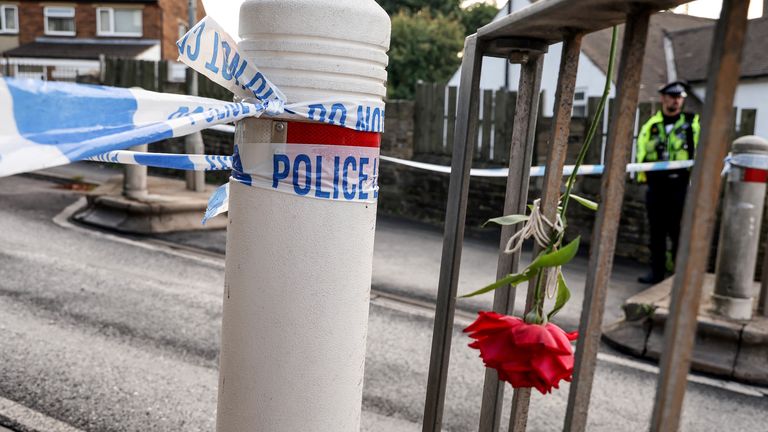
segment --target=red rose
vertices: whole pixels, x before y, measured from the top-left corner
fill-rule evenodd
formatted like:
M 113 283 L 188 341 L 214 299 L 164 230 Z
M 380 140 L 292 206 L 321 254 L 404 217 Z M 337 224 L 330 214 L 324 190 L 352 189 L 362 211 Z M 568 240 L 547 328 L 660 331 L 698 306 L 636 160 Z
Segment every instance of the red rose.
M 557 388 L 560 380 L 571 381 L 574 363 L 573 351 L 570 341 L 577 339 L 577 332 L 567 333 L 557 326 L 549 322 L 543 325 L 527 323 L 522 319 L 493 312 L 481 311 L 477 320 L 464 330 L 475 340 L 468 346 L 478 349 L 486 367 L 497 369 L 499 379 L 509 382 L 515 388 L 527 388 L 534 387 L 543 394 L 550 392 L 552 387 Z

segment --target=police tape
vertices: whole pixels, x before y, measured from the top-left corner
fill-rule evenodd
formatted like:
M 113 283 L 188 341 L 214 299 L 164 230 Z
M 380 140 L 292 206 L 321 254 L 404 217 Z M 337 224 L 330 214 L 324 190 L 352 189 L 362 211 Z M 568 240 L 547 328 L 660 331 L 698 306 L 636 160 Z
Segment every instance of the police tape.
M 185 170 L 197 170 L 206 171 L 229 170 L 233 168 L 233 159 L 240 157 L 236 148 L 236 157 L 220 155 L 187 155 L 160 153 L 125 151 L 114 151 L 88 158 L 89 161 L 106 162 Z M 263 143 L 274 147 L 273 153 L 272 166 L 276 170 L 261 170 L 260 175 L 268 172 L 270 184 L 288 177 L 290 170 L 290 161 L 296 159 L 295 152 L 287 151 L 286 146 L 273 143 Z M 689 168 L 693 166 L 693 160 L 680 161 L 655 162 L 641 163 L 629 163 L 626 168 L 626 173 L 671 170 Z M 381 155 L 377 158 L 383 161 L 434 172 L 450 174 L 452 167 L 402 159 Z M 507 177 L 509 173 L 509 168 L 472 168 L 469 176 L 478 177 Z M 601 175 L 604 171 L 604 165 L 582 165 L 579 169 L 577 175 Z M 545 166 L 532 166 L 529 173 L 531 177 L 543 176 L 546 170 Z M 566 165 L 563 170 L 563 176 L 572 175 L 574 165 Z M 334 162 L 337 169 L 343 162 L 339 159 Z M 346 165 L 355 165 L 351 158 Z M 768 169 L 768 157 L 765 164 L 763 169 Z M 753 164 L 743 166 L 754 167 L 754 162 L 747 162 Z M 301 160 L 306 160 L 306 155 L 302 155 Z M 295 157 L 290 157 L 288 153 L 293 153 Z M 374 159 L 371 164 L 379 164 Z M 363 165 L 369 164 L 367 159 Z M 311 144 L 304 144 L 308 146 L 315 146 Z
M 310 120 L 366 132 L 382 132 L 384 123 L 384 103 L 380 100 L 371 100 L 364 102 L 333 99 L 303 102 L 296 104 L 287 104 L 285 95 L 253 64 L 249 62 L 238 52 L 236 43 L 214 19 L 205 17 L 193 27 L 177 43 L 180 61 L 229 90 L 244 100 L 272 101 L 285 104 L 284 110 L 277 115 L 280 119 L 291 120 Z
M 631 163 L 627 165 L 626 173 L 653 171 L 661 171 L 688 168 L 693 166 L 693 160 L 687 160 L 683 161 L 672 161 L 637 163 Z M 443 173 L 450 173 L 452 167 L 407 160 L 390 157 L 381 155 L 381 160 L 395 163 L 419 169 Z M 472 168 L 470 171 L 470 176 L 483 177 L 508 177 L 509 173 L 509 168 Z M 577 175 L 599 175 L 603 173 L 604 169 L 604 165 L 583 165 L 579 167 Z M 541 176 L 545 175 L 546 167 L 542 166 L 533 166 L 528 174 L 533 177 Z M 563 167 L 563 176 L 572 175 L 575 166 L 569 165 Z
M 214 125 L 228 123 L 252 116 L 258 116 L 266 111 L 266 104 L 236 103 L 190 96 L 164 94 L 143 90 L 25 79 L 0 78 L 0 177 L 30 171 L 66 164 L 110 151 L 186 135 Z
M 725 160 L 725 165 L 724 172 L 728 172 L 730 167 L 733 166 L 763 170 L 768 170 L 768 155 L 763 154 L 745 153 L 729 154 Z
M 161 168 L 184 170 L 205 171 L 232 170 L 232 156 L 216 155 L 180 154 L 140 152 L 121 150 L 109 152 L 86 158 L 89 161 L 116 163 Z
M 191 96 L 164 94 L 144 90 L 0 77 L 0 177 L 61 165 L 97 156 L 104 153 L 190 134 L 206 128 L 220 126 L 247 118 L 265 115 L 288 120 L 306 120 L 361 131 L 381 133 L 384 122 L 384 106 L 382 101 L 358 102 L 354 101 L 332 100 L 287 103 L 283 94 L 256 67 L 245 60 L 238 52 L 233 41 L 214 20 L 206 17 L 177 42 L 181 60 L 194 69 L 222 84 L 239 96 L 239 102 L 228 102 Z

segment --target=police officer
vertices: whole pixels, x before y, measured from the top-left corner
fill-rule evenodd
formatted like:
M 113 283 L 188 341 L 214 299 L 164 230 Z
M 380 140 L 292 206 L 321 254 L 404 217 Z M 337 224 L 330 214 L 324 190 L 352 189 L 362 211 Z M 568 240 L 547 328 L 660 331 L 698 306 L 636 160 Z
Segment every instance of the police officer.
M 682 215 L 690 174 L 690 169 L 678 169 L 674 170 L 641 172 L 637 180 L 648 184 L 646 199 L 650 233 L 651 271 L 637 280 L 643 283 L 658 283 L 664 279 L 668 268 L 667 262 L 673 265 L 677 249 Z M 679 161 L 693 159 L 700 134 L 699 115 L 681 112 L 686 96 L 686 83 L 676 80 L 659 89 L 662 108 L 642 126 L 637 139 L 636 158 L 638 162 Z M 667 248 L 667 238 L 672 242 L 671 252 Z

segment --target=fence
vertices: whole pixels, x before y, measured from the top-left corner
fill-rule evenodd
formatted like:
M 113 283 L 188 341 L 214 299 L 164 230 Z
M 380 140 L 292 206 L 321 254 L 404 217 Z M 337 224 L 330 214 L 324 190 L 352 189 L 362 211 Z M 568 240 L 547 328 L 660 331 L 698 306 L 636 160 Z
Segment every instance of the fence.
M 416 85 L 415 108 L 414 150 L 415 154 L 452 155 L 457 102 L 457 88 L 435 83 L 420 83 Z M 486 90 L 479 93 L 478 138 L 473 157 L 474 161 L 506 165 L 509 157 L 509 147 L 512 136 L 514 113 L 517 100 L 517 92 Z M 615 99 L 610 99 L 607 105 L 596 135 L 593 139 L 587 159 L 588 163 L 604 163 L 606 138 L 614 118 L 613 113 Z M 599 106 L 600 97 L 588 97 L 586 111 L 579 117 L 573 116 L 570 121 L 569 134 L 569 143 L 581 143 Z M 734 129 L 734 138 L 754 133 L 757 110 L 749 108 L 734 108 Z M 551 118 L 544 117 L 539 109 L 537 117 L 536 142 L 532 159 L 538 164 L 545 163 L 544 156 L 547 152 L 546 145 Z M 655 113 L 660 109 L 660 104 L 653 102 L 640 102 L 636 111 L 633 137 L 637 136 L 640 127 Z M 574 162 L 578 146 L 569 146 L 565 161 Z
M 0 75 L 9 77 L 26 78 L 55 81 L 66 81 L 75 82 L 81 76 L 98 73 L 99 69 L 99 62 L 86 60 L 50 60 L 18 58 L 6 58 L 0 59 Z
M 148 90 L 173 93 L 184 93 L 186 89 L 183 82 L 173 78 L 174 75 L 178 75 L 179 71 L 175 71 L 175 63 L 167 61 L 150 61 L 116 58 L 104 58 L 102 64 L 100 82 L 105 85 L 124 87 L 132 87 L 137 86 Z M 223 100 L 232 100 L 232 93 L 198 73 L 194 72 L 197 76 L 199 96 Z
M 483 56 L 501 57 L 522 64 L 509 155 L 509 173 L 505 202 L 505 215 L 525 212 L 538 110 L 544 56 L 550 44 L 563 42 L 547 151 L 540 213 L 552 221 L 557 213 L 567 152 L 578 61 L 583 36 L 616 25 L 625 24 L 616 94 L 600 191 L 601 201 L 597 214 L 586 279 L 573 381 L 569 389 L 564 431 L 579 432 L 586 429 L 604 311 L 622 205 L 627 162 L 630 158 L 633 130 L 637 127 L 639 89 L 651 13 L 681 5 L 686 0 L 543 0 L 479 29 L 466 39 L 456 109 L 451 173 L 444 227 L 444 239 L 425 405 L 423 431 L 441 431 L 451 345 L 472 160 L 479 134 L 480 78 Z M 713 38 L 708 70 L 707 102 L 702 115 L 703 128 L 683 220 L 660 364 L 660 371 L 650 427 L 651 432 L 675 431 L 679 428 L 696 329 L 705 272 L 721 184 L 720 171 L 733 134 L 733 101 L 739 76 L 740 60 L 745 38 L 749 0 L 724 0 Z M 479 431 L 499 431 L 504 389 L 494 370 L 486 370 Z M 530 388 L 517 388 L 513 394 L 509 430 L 515 432 L 526 431 L 531 392 Z M 504 245 L 514 233 L 514 226 L 505 226 L 501 232 L 497 277 L 518 272 L 519 251 L 511 255 L 503 253 Z M 493 310 L 507 314 L 513 313 L 515 290 L 503 289 L 494 292 Z M 537 286 L 529 284 L 525 312 L 530 312 Z M 439 102 L 441 94 L 432 96 Z

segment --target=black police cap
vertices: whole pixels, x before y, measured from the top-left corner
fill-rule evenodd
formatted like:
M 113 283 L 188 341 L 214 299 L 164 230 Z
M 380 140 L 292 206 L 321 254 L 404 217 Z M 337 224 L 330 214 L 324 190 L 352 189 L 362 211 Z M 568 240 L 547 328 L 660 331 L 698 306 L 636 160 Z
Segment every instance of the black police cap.
M 686 84 L 682 81 L 673 81 L 661 87 L 658 91 L 662 94 L 675 95 L 679 95 L 683 97 L 687 96 L 686 88 Z

